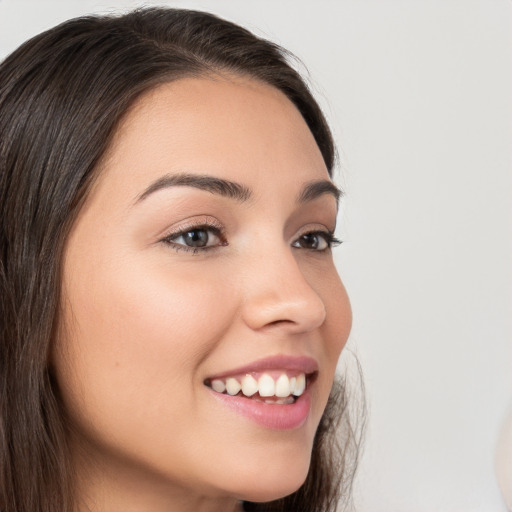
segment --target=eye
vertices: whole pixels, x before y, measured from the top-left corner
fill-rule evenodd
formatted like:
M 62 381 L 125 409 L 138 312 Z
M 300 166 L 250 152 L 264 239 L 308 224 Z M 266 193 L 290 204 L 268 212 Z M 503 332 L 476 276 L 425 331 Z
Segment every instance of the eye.
M 162 241 L 172 246 L 178 250 L 187 250 L 195 252 L 202 250 L 206 250 L 227 244 L 227 242 L 224 238 L 220 229 L 213 226 L 193 226 L 168 235 Z
M 312 250 L 315 251 L 324 251 L 336 245 L 342 244 L 340 240 L 336 239 L 332 233 L 323 231 L 316 231 L 312 232 L 309 232 L 302 235 L 292 244 L 293 247 Z

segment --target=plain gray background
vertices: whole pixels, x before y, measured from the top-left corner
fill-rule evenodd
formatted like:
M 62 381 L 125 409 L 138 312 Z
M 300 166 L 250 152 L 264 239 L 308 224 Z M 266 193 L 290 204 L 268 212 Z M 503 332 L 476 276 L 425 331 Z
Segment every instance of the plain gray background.
M 314 89 L 333 127 L 342 158 L 338 179 L 347 194 L 342 212 L 340 236 L 347 242 L 336 252 L 337 263 L 353 303 L 354 323 L 350 344 L 364 368 L 370 413 L 367 441 L 356 486 L 356 501 L 360 512 L 504 512 L 492 467 L 497 436 L 512 396 L 512 75 L 512 2 L 508 0 L 245 0 L 193 0 L 161 4 L 208 10 L 224 16 L 284 45 L 302 58 L 311 75 Z M 67 18 L 91 12 L 126 9 L 142 2 L 74 0 L 0 0 L 0 59 L 27 38 Z

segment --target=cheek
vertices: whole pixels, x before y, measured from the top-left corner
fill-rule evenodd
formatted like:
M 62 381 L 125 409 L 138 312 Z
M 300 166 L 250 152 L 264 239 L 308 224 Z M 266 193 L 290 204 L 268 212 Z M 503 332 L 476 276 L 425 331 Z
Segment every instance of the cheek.
M 352 325 L 352 311 L 350 301 L 344 285 L 337 274 L 330 284 L 328 292 L 328 300 L 326 300 L 326 315 L 329 332 L 329 339 L 328 348 L 332 353 L 336 362 L 348 339 Z
M 324 411 L 332 386 L 339 357 L 347 342 L 352 325 L 352 310 L 347 292 L 333 264 L 331 263 L 321 268 L 314 268 L 307 278 L 309 282 L 323 301 L 326 311 L 325 323 L 320 327 L 321 343 L 317 344 L 321 347 L 321 355 L 318 356 L 323 370 L 317 382 L 317 394 L 314 408 L 315 416 L 319 421 Z
M 327 364 L 331 369 L 335 368 L 338 358 L 348 339 L 352 325 L 352 312 L 349 297 L 332 260 L 328 265 L 322 268 L 315 268 L 313 273 L 308 278 L 309 283 L 317 283 L 317 286 L 312 285 L 324 304 L 326 312 L 325 322 L 321 328 L 324 347 L 328 360 Z
M 162 266 L 140 265 L 133 263 L 110 268 L 104 264 L 102 268 L 69 277 L 67 289 L 68 302 L 73 305 L 72 318 L 84 340 L 86 351 L 90 351 L 93 347 L 116 359 L 123 360 L 132 352 L 150 356 L 155 353 L 169 352 L 187 357 L 187 352 L 194 359 L 194 346 L 198 350 L 207 349 L 209 344 L 208 333 L 216 329 L 218 323 L 221 329 L 224 318 L 219 316 L 219 293 L 213 276 L 196 275 Z
M 97 262 L 65 276 L 65 315 L 67 331 L 61 338 L 56 365 L 59 372 L 58 378 L 67 408 L 77 424 L 95 435 L 115 434 L 134 435 L 142 423 L 154 422 L 156 430 L 177 428 L 176 417 L 193 422 L 194 416 L 191 407 L 201 386 L 197 369 L 201 362 L 215 347 L 222 334 L 231 324 L 230 301 L 207 275 L 192 280 L 187 272 L 171 272 L 168 267 L 119 263 L 116 267 Z

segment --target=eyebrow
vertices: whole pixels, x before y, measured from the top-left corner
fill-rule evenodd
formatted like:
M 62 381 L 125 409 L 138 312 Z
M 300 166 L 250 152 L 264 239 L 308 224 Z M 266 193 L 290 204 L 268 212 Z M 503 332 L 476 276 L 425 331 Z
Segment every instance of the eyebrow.
M 326 180 L 318 180 L 307 183 L 301 191 L 298 197 L 298 202 L 303 203 L 311 201 L 323 195 L 328 194 L 332 195 L 335 199 L 337 204 L 343 195 L 342 191 L 330 181 Z
M 252 195 L 251 191 L 245 186 L 231 181 L 207 175 L 203 175 L 182 173 L 166 175 L 153 182 L 136 200 L 137 203 L 144 200 L 151 194 L 162 189 L 175 186 L 187 186 L 203 190 L 242 202 L 247 201 Z
M 244 185 L 228 180 L 207 175 L 182 173 L 164 175 L 154 182 L 141 194 L 137 198 L 135 203 L 139 203 L 155 192 L 167 188 L 177 186 L 186 186 L 202 190 L 242 202 L 246 202 L 252 197 L 252 193 L 250 189 Z M 297 203 L 303 203 L 311 201 L 323 195 L 328 194 L 333 196 L 337 203 L 343 195 L 342 191 L 329 180 L 318 180 L 307 183 L 300 192 L 297 198 Z

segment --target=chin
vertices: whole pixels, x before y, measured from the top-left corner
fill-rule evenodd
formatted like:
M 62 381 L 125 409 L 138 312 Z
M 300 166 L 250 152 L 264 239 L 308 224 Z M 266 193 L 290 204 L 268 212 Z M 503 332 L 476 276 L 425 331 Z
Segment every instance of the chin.
M 263 435 L 260 431 L 258 436 L 251 435 L 235 442 L 236 434 L 233 430 L 230 447 L 216 460 L 220 463 L 214 477 L 217 489 L 223 489 L 231 495 L 245 501 L 256 502 L 267 502 L 276 500 L 292 494 L 298 490 L 306 480 L 311 462 L 311 457 L 317 423 L 311 416 L 306 425 L 296 430 L 288 432 L 274 432 Z
M 260 503 L 273 501 L 284 497 L 294 493 L 299 489 L 306 479 L 309 468 L 309 458 L 304 464 L 297 464 L 295 461 L 291 464 L 284 464 L 270 460 L 267 464 L 260 467 L 258 471 L 252 471 L 246 477 L 243 482 L 239 482 L 240 486 L 240 490 L 237 494 L 240 500 Z

